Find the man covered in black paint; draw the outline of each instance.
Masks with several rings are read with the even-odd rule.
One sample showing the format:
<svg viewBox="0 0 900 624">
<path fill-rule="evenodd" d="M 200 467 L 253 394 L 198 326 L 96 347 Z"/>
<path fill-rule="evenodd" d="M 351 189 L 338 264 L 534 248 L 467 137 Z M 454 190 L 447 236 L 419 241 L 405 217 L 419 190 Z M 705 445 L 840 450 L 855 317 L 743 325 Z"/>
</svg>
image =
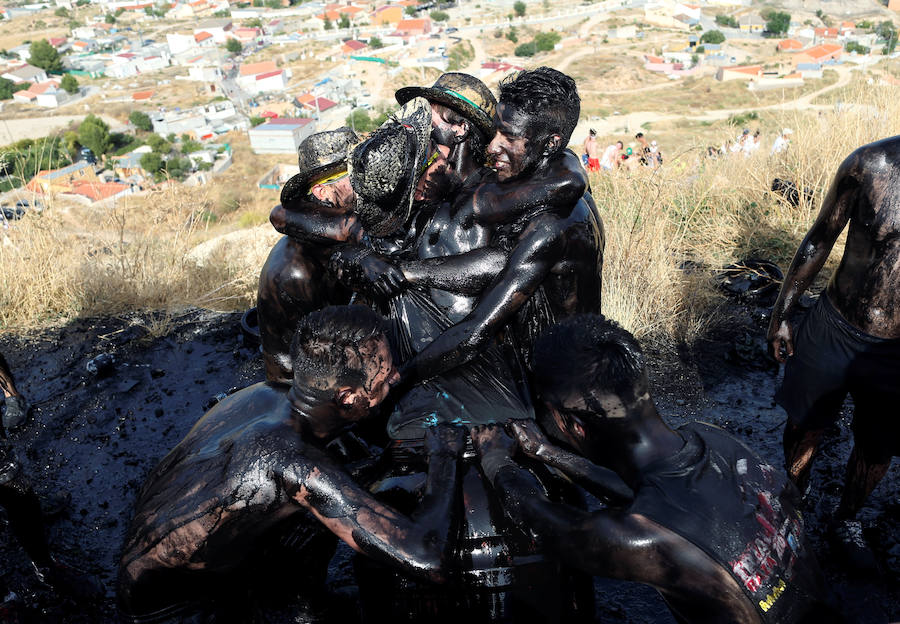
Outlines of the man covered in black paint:
<svg viewBox="0 0 900 624">
<path fill-rule="evenodd" d="M 900 399 L 900 181 L 900 135 L 860 147 L 844 160 L 837 172 L 816 219 L 801 244 L 788 271 L 772 313 L 767 337 L 773 357 L 785 365 L 784 383 L 776 398 L 789 414 L 783 439 L 786 467 L 791 478 L 802 490 L 807 488 L 814 455 L 826 429 L 836 421 L 848 391 L 854 399 L 854 447 L 849 458 L 842 497 L 835 516 L 834 530 L 852 564 L 871 570 L 876 562 L 863 540 L 861 524 L 855 518 L 867 498 L 886 473 L 894 456 L 900 454 L 900 421 L 895 415 Z M 841 232 L 850 223 L 842 260 L 816 304 L 795 333 L 791 317 L 800 297 L 821 270 Z"/>
<path fill-rule="evenodd" d="M 425 380 L 471 360 L 510 323 L 520 352 L 526 356 L 537 333 L 555 320 L 579 312 L 599 312 L 604 241 L 602 225 L 590 194 L 585 192 L 586 180 L 576 155 L 565 149 L 579 116 L 580 100 L 573 79 L 551 68 L 542 67 L 532 71 L 523 71 L 500 84 L 500 98 L 495 119 L 495 135 L 488 147 L 488 156 L 497 178 L 475 188 L 470 198 L 459 207 L 458 224 L 489 224 L 484 248 L 400 265 L 410 282 L 477 295 L 477 304 L 404 366 L 404 375 Z"/>
<path fill-rule="evenodd" d="M 510 459 L 517 443 L 498 426 L 478 428 L 472 432 L 483 470 L 514 520 L 533 532 L 566 562 L 593 574 L 641 582 L 657 588 L 679 622 L 719 624 L 833 622 L 836 615 L 826 607 L 822 576 L 806 541 L 804 521 L 796 506 L 799 494 L 793 484 L 739 441 L 715 426 L 693 422 L 674 431 L 662 420 L 649 393 L 642 351 L 629 333 L 602 317 L 582 314 L 554 326 L 542 335 L 534 349 L 535 389 L 546 409 L 540 420 L 550 435 L 576 453 L 552 445 L 533 422 L 511 424 L 524 454 L 557 467 L 577 479 L 591 481 L 599 468 L 592 461 L 614 470 L 634 492 L 633 502 L 589 512 L 549 501 L 529 471 Z"/>
<path fill-rule="evenodd" d="M 294 379 L 291 388 L 261 383 L 233 394 L 212 408 L 150 474 L 137 502 L 135 516 L 128 531 L 119 571 L 118 599 L 122 614 L 128 622 L 203 621 L 214 613 L 215 621 L 245 621 L 247 586 L 280 556 L 289 564 L 279 574 L 309 593 L 319 593 L 337 536 L 358 551 L 417 576 L 439 581 L 447 574 L 443 564 L 456 501 L 458 461 L 465 435 L 462 429 L 441 426 L 427 435 L 428 477 L 423 502 L 411 519 L 376 500 L 354 481 L 326 446 L 330 440 L 365 418 L 382 402 L 397 374 L 381 318 L 365 306 L 337 306 L 313 312 L 300 322 L 294 344 Z"/>
</svg>

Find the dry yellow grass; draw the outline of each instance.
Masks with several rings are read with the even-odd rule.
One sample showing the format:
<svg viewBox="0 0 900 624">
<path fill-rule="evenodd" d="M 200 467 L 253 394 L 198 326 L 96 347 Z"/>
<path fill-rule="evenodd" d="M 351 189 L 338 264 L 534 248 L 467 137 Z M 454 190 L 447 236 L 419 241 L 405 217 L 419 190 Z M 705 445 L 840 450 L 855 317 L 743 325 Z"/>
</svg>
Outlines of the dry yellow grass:
<svg viewBox="0 0 900 624">
<path fill-rule="evenodd" d="M 854 94 L 857 105 L 840 111 L 793 112 L 778 119 L 778 126 L 789 126 L 795 131 L 789 151 L 779 156 L 769 156 L 768 146 L 749 159 L 739 155 L 713 160 L 704 157 L 706 143 L 685 141 L 675 150 L 669 149 L 666 165 L 658 170 L 592 175 L 593 193 L 606 227 L 607 239 L 603 302 L 604 312 L 640 336 L 681 340 L 694 338 L 714 313 L 718 296 L 711 283 L 715 269 L 751 255 L 774 260 L 786 270 L 796 249 L 817 214 L 820 203 L 840 162 L 858 146 L 900 133 L 900 105 L 896 90 L 868 89 Z M 795 209 L 769 190 L 775 176 L 792 180 L 800 187 L 813 191 L 813 200 Z M 839 241 L 823 273 L 829 274 L 840 257 L 843 242 Z M 691 272 L 680 269 L 686 260 L 704 269 Z"/>
</svg>

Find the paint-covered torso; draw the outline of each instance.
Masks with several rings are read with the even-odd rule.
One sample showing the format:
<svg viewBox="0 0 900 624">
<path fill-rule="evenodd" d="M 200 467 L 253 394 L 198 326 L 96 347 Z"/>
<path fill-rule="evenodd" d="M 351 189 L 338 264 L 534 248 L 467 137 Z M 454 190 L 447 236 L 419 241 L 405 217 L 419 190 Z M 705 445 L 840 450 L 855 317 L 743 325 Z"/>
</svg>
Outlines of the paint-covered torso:
<svg viewBox="0 0 900 624">
<path fill-rule="evenodd" d="M 719 428 L 702 423 L 692 423 L 678 429 L 687 442 L 679 453 L 649 467 L 644 473 L 635 493 L 635 500 L 628 512 L 642 515 L 691 542 L 723 567 L 736 582 L 765 623 L 790 624 L 800 620 L 824 594 L 820 571 L 807 542 L 803 517 L 796 507 L 799 494 L 780 472 L 764 462 L 747 447 Z M 704 587 L 680 588 L 675 579 L 666 599 L 674 595 L 701 595 Z"/>
<path fill-rule="evenodd" d="M 268 531 L 290 516 L 305 516 L 306 512 L 292 499 L 297 485 L 324 452 L 304 442 L 292 425 L 290 407 L 284 390 L 264 384 L 257 384 L 225 399 L 206 414 L 150 474 L 136 504 L 136 510 L 124 546 L 120 575 L 129 597 L 142 604 L 154 590 L 143 581 L 157 579 L 167 570 L 213 574 L 228 572 L 246 562 Z M 310 516 L 308 526 L 310 531 L 326 531 Z"/>
<path fill-rule="evenodd" d="M 846 320 L 864 332 L 883 338 L 900 338 L 900 259 L 900 136 L 861 147 L 852 157 L 855 161 L 850 174 L 837 182 L 850 203 L 849 228 L 843 257 L 828 286 L 828 294 L 837 309 Z"/>
</svg>

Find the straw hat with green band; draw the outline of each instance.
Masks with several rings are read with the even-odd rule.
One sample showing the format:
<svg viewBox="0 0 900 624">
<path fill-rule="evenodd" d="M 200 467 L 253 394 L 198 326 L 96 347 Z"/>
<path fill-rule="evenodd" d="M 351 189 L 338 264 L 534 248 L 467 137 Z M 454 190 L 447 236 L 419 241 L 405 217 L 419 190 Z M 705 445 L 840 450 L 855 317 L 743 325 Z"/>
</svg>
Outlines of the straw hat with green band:
<svg viewBox="0 0 900 624">
<path fill-rule="evenodd" d="M 281 193 L 281 203 L 288 210 L 292 205 L 306 197 L 314 184 L 346 170 L 349 152 L 359 141 L 359 137 L 349 128 L 343 127 L 335 130 L 316 133 L 303 140 L 298 148 L 298 157 L 299 173 L 289 179 L 285 184 Z"/>
<path fill-rule="evenodd" d="M 497 102 L 495 97 L 484 83 L 476 77 L 467 74 L 451 72 L 441 75 L 432 87 L 405 87 L 396 91 L 395 97 L 401 105 L 416 97 L 422 97 L 446 106 L 462 115 L 475 124 L 487 140 L 493 139 L 493 118 L 495 114 Z"/>
</svg>

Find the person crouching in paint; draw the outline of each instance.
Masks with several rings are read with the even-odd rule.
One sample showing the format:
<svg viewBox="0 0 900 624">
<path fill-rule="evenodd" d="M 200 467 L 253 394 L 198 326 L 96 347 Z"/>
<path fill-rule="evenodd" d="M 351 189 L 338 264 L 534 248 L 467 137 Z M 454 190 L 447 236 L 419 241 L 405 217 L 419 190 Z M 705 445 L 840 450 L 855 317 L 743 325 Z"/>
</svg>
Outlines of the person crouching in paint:
<svg viewBox="0 0 900 624">
<path fill-rule="evenodd" d="M 584 315 L 570 318 L 544 332 L 533 350 L 535 390 L 546 411 L 540 423 L 553 439 L 575 450 L 578 456 L 549 442 L 537 426 L 523 422 L 511 424 L 523 453 L 575 476 L 589 479 L 598 462 L 613 470 L 635 491 L 632 503 L 589 513 L 548 501 L 531 474 L 511 459 L 517 443 L 500 427 L 482 427 L 472 431 L 483 469 L 513 519 L 536 534 L 567 563 L 592 574 L 640 582 L 657 588 L 679 622 L 719 624 L 724 622 L 788 624 L 837 621 L 836 613 L 829 607 L 821 573 L 807 543 L 803 518 L 797 509 L 798 491 L 784 476 L 729 433 L 698 421 L 673 430 L 662 420 L 649 393 L 643 355 L 632 335 L 601 316 Z"/>
</svg>

